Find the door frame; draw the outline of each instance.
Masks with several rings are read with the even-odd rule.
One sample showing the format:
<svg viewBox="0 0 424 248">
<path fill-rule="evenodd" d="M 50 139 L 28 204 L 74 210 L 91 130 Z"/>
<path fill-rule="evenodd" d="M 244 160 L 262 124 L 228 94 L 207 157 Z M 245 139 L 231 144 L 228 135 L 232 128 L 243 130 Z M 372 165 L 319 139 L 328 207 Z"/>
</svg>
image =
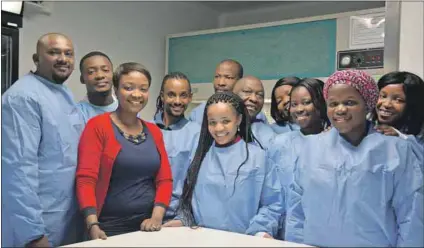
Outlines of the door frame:
<svg viewBox="0 0 424 248">
<path fill-rule="evenodd" d="M 11 66 L 12 70 L 11 71 L 11 85 L 18 80 L 19 70 L 19 29 L 15 28 L 6 27 L 2 26 L 1 29 L 1 34 L 4 35 L 11 37 L 12 41 L 12 49 Z"/>
</svg>

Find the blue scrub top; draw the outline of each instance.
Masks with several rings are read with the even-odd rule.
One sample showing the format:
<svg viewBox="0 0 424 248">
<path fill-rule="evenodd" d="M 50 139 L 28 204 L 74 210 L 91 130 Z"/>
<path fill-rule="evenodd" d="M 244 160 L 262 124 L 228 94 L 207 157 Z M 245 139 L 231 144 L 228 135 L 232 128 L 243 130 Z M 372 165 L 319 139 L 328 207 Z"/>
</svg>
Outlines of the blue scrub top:
<svg viewBox="0 0 424 248">
<path fill-rule="evenodd" d="M 79 139 L 84 123 L 73 99 L 71 91 L 64 85 L 56 84 L 31 73 L 21 78 L 6 91 L 2 98 L 2 223 L 2 246 L 8 247 L 25 245 L 29 242 L 47 234 L 49 242 L 53 246 L 78 242 L 79 232 L 83 231 L 83 223 L 79 213 L 75 193 L 75 174 L 77 163 L 77 151 Z"/>
</svg>

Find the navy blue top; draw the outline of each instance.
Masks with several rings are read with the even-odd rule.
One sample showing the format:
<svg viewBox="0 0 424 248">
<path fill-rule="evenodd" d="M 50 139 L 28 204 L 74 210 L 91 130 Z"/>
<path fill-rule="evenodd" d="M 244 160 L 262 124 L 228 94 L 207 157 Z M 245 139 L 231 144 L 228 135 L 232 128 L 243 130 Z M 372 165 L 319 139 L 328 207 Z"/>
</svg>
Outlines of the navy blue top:
<svg viewBox="0 0 424 248">
<path fill-rule="evenodd" d="M 113 168 L 108 191 L 102 211 L 99 220 L 104 228 L 108 229 L 108 223 L 113 224 L 114 229 L 120 229 L 117 224 L 129 232 L 139 230 L 141 222 L 145 219 L 150 218 L 153 210 L 155 197 L 156 193 L 155 178 L 160 166 L 160 156 L 151 134 L 146 126 L 144 126 L 144 131 L 146 135 L 146 140 L 142 143 L 137 145 L 127 140 L 119 131 L 118 127 L 112 122 L 116 139 L 121 145 L 121 149 L 116 158 Z"/>
</svg>

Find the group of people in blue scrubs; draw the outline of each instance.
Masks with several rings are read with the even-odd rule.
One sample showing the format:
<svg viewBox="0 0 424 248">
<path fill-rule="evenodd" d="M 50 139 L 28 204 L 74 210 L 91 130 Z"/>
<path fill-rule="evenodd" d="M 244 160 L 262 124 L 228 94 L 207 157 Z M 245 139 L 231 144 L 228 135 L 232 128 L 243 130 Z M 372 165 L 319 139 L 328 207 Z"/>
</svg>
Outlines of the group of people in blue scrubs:
<svg viewBox="0 0 424 248">
<path fill-rule="evenodd" d="M 379 133 L 379 127 L 367 118 L 368 114 L 374 110 L 381 95 L 373 78 L 362 71 L 337 71 L 323 83 L 316 80 L 302 80 L 291 89 L 290 109 L 291 117 L 300 125 L 300 130 L 279 135 L 275 138 L 269 152 L 272 161 L 281 168 L 280 179 L 286 197 L 282 237 L 286 240 L 318 246 L 328 246 L 371 247 L 378 246 L 391 247 L 396 246 L 419 247 L 423 245 L 423 172 L 422 147 L 406 139 Z M 388 104 L 387 111 L 394 111 Z M 423 86 L 418 86 L 417 90 L 423 90 Z M 329 123 L 332 128 L 326 128 Z"/>
<path fill-rule="evenodd" d="M 271 95 L 271 115 L 275 122 L 270 125 L 263 111 L 265 92 L 263 84 L 259 78 L 244 74 L 242 65 L 235 60 L 225 59 L 217 65 L 213 78 L 214 94 L 185 117 L 193 95 L 189 78 L 181 72 L 171 72 L 163 78 L 156 104 L 156 112 L 150 121 L 161 129 L 172 172 L 173 182 L 172 197 L 161 227 L 203 227 L 318 246 L 393 246 L 424 247 L 424 183 L 424 81 L 411 72 L 391 72 L 376 81 L 364 71 L 354 70 L 337 71 L 324 82 L 314 78 L 285 77 L 277 81 Z M 18 80 L 2 96 L 2 246 L 19 246 L 40 247 L 64 245 L 82 241 L 83 233 L 87 231 L 75 197 L 75 176 L 79 138 L 89 119 L 106 112 L 114 112 L 120 104 L 113 92 L 113 67 L 111 59 L 100 51 L 90 52 L 80 60 L 80 80 L 87 88 L 87 98 L 78 103 L 74 102 L 72 94 L 64 83 L 72 73 L 75 61 L 72 40 L 64 34 L 50 33 L 39 38 L 33 60 L 37 69 Z"/>
</svg>

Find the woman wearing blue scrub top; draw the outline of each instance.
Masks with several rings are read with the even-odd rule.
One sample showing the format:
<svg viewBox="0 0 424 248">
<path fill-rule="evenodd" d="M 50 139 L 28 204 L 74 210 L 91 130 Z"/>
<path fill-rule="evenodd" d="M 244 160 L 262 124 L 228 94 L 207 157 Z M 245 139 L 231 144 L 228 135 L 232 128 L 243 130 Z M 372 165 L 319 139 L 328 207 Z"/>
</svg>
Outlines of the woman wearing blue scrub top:
<svg viewBox="0 0 424 248">
<path fill-rule="evenodd" d="M 423 109 L 424 103 L 424 81 L 418 76 L 409 72 L 397 72 L 399 71 L 389 73 L 380 78 L 378 82 L 379 96 L 377 104 L 373 114 L 373 119 L 378 125 L 385 126 L 391 126 L 403 134 L 416 136 L 422 142 L 424 142 L 424 134 L 423 130 L 424 120 L 424 113 Z M 388 129 L 383 128 L 377 130 L 384 132 Z"/>
<path fill-rule="evenodd" d="M 412 143 L 418 156 L 424 156 L 424 113 L 423 109 L 424 105 L 424 81 L 418 76 L 409 72 L 398 71 L 385 74 L 378 82 L 378 87 L 380 92 L 377 104 L 373 116 L 373 121 L 377 124 L 376 129 L 377 131 L 387 135 L 397 136 L 406 139 Z"/>
<path fill-rule="evenodd" d="M 290 95 L 290 104 L 289 111 L 293 120 L 300 128 L 300 130 L 288 132 L 277 135 L 273 142 L 272 142 L 268 151 L 271 161 L 279 168 L 280 181 L 287 194 L 289 187 L 293 180 L 293 169 L 295 161 L 285 151 L 290 150 L 290 146 L 296 146 L 296 149 L 301 149 L 304 138 L 308 135 L 312 135 L 320 133 L 330 124 L 327 115 L 325 102 L 323 94 L 323 90 L 324 82 L 317 79 L 309 78 L 305 78 L 292 88 Z M 285 214 L 283 214 L 280 223 L 278 238 L 280 239 L 284 239 L 284 228 Z M 284 209 L 286 211 L 286 205 Z"/>
<path fill-rule="evenodd" d="M 193 160 L 190 165 L 184 185 L 176 220 L 168 222 L 163 226 L 201 226 L 209 228 L 271 238 L 276 235 L 281 214 L 284 195 L 281 190 L 281 185 L 275 166 L 268 161 L 265 151 L 255 141 L 250 126 L 249 114 L 241 98 L 232 92 L 215 93 L 207 102 L 203 118 L 199 144 Z"/>
<path fill-rule="evenodd" d="M 348 70 L 335 72 L 327 81 L 324 87 L 324 95 L 327 106 L 327 114 L 333 127 L 330 131 L 306 137 L 301 150 L 294 148 L 288 152 L 295 156 L 294 181 L 290 187 L 285 235 L 285 240 L 317 246 L 327 246 L 372 247 L 379 246 L 392 247 L 397 246 L 422 247 L 424 242 L 423 235 L 423 177 L 420 167 L 423 162 L 414 153 L 410 143 L 402 139 L 383 135 L 375 131 L 372 124 L 366 120 L 366 115 L 374 109 L 378 98 L 378 89 L 373 79 L 363 71 Z"/>
<path fill-rule="evenodd" d="M 299 130 L 299 126 L 291 121 L 289 112 L 290 94 L 292 87 L 299 83 L 300 79 L 296 77 L 284 77 L 277 81 L 272 91 L 271 96 L 271 106 L 270 113 L 271 111 L 271 116 L 275 121 L 271 126 L 275 133 L 279 134 L 292 131 Z"/>
</svg>

